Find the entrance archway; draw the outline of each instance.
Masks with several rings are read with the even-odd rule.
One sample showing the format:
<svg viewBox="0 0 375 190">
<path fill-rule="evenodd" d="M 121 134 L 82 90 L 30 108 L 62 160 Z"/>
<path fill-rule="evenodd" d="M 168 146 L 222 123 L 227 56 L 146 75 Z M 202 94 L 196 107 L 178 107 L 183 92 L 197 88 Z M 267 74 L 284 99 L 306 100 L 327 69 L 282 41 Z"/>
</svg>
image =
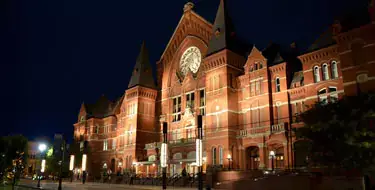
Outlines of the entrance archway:
<svg viewBox="0 0 375 190">
<path fill-rule="evenodd" d="M 111 159 L 111 164 L 110 168 L 111 172 L 114 172 L 115 170 L 115 159 L 113 159 L 115 158 Z"/>
<path fill-rule="evenodd" d="M 305 140 L 301 140 L 294 143 L 294 167 L 297 168 L 304 168 L 308 166 L 308 159 L 309 153 L 311 149 L 311 142 Z"/>
<path fill-rule="evenodd" d="M 259 155 L 259 148 L 255 146 L 251 146 L 246 149 L 246 166 L 247 170 L 257 170 L 259 167 L 260 160 Z"/>
</svg>

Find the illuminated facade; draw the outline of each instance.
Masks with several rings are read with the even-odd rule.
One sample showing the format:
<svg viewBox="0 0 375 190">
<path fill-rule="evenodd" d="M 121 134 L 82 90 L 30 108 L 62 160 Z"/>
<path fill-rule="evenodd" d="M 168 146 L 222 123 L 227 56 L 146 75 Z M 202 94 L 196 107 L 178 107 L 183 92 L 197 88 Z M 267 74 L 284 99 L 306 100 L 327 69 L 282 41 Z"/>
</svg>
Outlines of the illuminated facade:
<svg viewBox="0 0 375 190">
<path fill-rule="evenodd" d="M 193 4 L 189 3 L 185 5 L 182 17 L 157 65 L 157 84 L 153 79 L 147 51 L 143 44 L 128 87 L 123 96 L 113 103 L 102 96 L 95 105 L 83 104 L 74 131 L 75 141 L 87 141 L 91 151 L 88 157 L 88 174 L 97 175 L 101 171 L 111 169 L 112 173 L 134 170 L 138 173 L 152 175 L 160 173 L 159 159 L 160 153 L 162 122 L 168 122 L 168 153 L 169 159 L 168 174 L 181 173 L 182 168 L 186 168 L 189 173 L 195 173 L 195 139 L 197 135 L 196 115 L 203 114 L 203 164 L 204 170 L 209 166 L 246 170 L 257 169 L 270 169 L 273 161 L 276 168 L 288 168 L 304 166 L 306 156 L 303 152 L 295 148 L 296 143 L 290 128 L 303 126 L 297 115 L 317 102 L 325 103 L 335 101 L 344 95 L 355 95 L 359 90 L 366 91 L 375 86 L 375 21 L 373 4 L 369 6 L 369 22 L 349 28 L 343 23 L 337 22 L 325 33 L 305 52 L 301 53 L 293 43 L 288 50 L 283 50 L 275 43 L 262 50 L 254 46 L 244 44 L 237 40 L 233 25 L 226 9 L 225 1 L 221 0 L 214 24 L 212 24 L 193 11 Z M 269 154 L 272 150 L 275 154 L 272 160 Z"/>
</svg>

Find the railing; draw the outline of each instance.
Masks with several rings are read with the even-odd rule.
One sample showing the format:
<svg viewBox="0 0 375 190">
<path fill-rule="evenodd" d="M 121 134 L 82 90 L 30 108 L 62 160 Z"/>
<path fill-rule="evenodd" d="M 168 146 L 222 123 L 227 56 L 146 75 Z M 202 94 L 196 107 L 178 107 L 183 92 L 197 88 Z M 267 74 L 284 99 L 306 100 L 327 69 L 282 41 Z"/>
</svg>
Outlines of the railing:
<svg viewBox="0 0 375 190">
<path fill-rule="evenodd" d="M 271 133 L 275 133 L 284 132 L 285 131 L 285 127 L 284 123 L 279 123 L 281 124 L 276 124 L 271 126 Z"/>
<path fill-rule="evenodd" d="M 249 137 L 253 137 L 265 135 L 269 135 L 270 134 L 270 130 L 269 126 L 264 126 L 260 127 L 257 127 L 246 129 L 241 130 L 237 133 L 237 137 L 240 138 Z"/>
<path fill-rule="evenodd" d="M 183 139 L 172 140 L 168 142 L 173 145 L 174 144 L 183 144 L 188 143 L 186 144 L 193 143 L 194 143 L 196 139 L 197 138 L 190 138 L 184 139 L 186 138 L 181 138 Z"/>
<path fill-rule="evenodd" d="M 155 142 L 153 143 L 149 143 L 145 145 L 145 149 L 147 150 L 151 149 L 160 148 L 161 146 L 161 142 Z"/>
</svg>

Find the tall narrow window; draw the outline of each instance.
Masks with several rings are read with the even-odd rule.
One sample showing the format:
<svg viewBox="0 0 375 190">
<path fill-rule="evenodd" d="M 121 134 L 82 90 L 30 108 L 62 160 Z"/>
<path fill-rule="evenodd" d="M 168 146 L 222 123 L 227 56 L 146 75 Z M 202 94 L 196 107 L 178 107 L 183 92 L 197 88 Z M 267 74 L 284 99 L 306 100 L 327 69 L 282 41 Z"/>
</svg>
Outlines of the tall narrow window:
<svg viewBox="0 0 375 190">
<path fill-rule="evenodd" d="M 255 82 L 251 82 L 250 87 L 250 96 L 254 96 L 255 94 Z"/>
<path fill-rule="evenodd" d="M 116 147 L 116 141 L 115 137 L 112 141 L 112 149 L 115 149 Z"/>
<path fill-rule="evenodd" d="M 254 70 L 258 70 L 258 64 L 256 62 L 254 65 Z"/>
<path fill-rule="evenodd" d="M 103 142 L 103 151 L 104 151 L 108 150 L 108 141 L 106 138 Z"/>
<path fill-rule="evenodd" d="M 223 165 L 223 148 L 221 147 L 219 147 L 219 165 Z"/>
<path fill-rule="evenodd" d="M 259 95 L 260 93 L 260 80 L 257 80 L 256 83 L 255 87 L 256 95 Z"/>
<path fill-rule="evenodd" d="M 128 145 L 132 144 L 132 132 L 129 131 L 127 134 L 127 138 L 128 142 L 127 143 Z"/>
<path fill-rule="evenodd" d="M 329 74 L 328 65 L 327 64 L 323 64 L 322 71 L 323 69 L 323 80 L 329 80 Z"/>
<path fill-rule="evenodd" d="M 331 66 L 331 72 L 332 78 L 338 78 L 338 73 L 337 62 L 336 61 L 332 61 Z"/>
<path fill-rule="evenodd" d="M 175 97 L 177 98 L 173 98 L 173 122 L 180 121 L 181 119 L 181 97 Z"/>
<path fill-rule="evenodd" d="M 191 93 L 187 94 L 186 95 L 186 107 L 188 107 L 188 106 L 193 109 L 194 108 L 195 100 L 194 102 L 195 98 L 194 92 Z"/>
<path fill-rule="evenodd" d="M 276 92 L 280 92 L 281 91 L 280 84 L 280 79 L 278 78 L 276 78 L 275 83 L 276 87 L 275 85 L 276 91 Z"/>
<path fill-rule="evenodd" d="M 314 77 L 314 81 L 315 83 L 320 82 L 320 78 L 319 67 L 317 66 L 315 66 L 313 70 Z"/>
<path fill-rule="evenodd" d="M 213 148 L 212 151 L 212 164 L 215 165 L 217 164 L 217 157 L 216 152 L 216 148 Z"/>
<path fill-rule="evenodd" d="M 201 115 L 205 115 L 205 108 L 206 104 L 205 95 L 205 91 L 206 90 L 202 89 L 199 94 L 200 94 L 200 104 L 199 102 L 200 106 L 199 104 L 200 113 Z"/>
</svg>

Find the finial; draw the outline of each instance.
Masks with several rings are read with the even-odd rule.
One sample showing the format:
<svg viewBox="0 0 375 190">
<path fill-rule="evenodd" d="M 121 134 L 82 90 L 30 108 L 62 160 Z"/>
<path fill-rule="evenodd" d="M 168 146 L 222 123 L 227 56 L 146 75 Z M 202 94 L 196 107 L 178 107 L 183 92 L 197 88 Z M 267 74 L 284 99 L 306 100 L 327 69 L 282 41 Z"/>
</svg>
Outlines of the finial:
<svg viewBox="0 0 375 190">
<path fill-rule="evenodd" d="M 190 2 L 187 2 L 184 6 L 184 10 L 183 8 L 184 12 L 191 11 L 194 7 L 194 3 Z"/>
<path fill-rule="evenodd" d="M 333 25 L 332 26 L 333 31 L 333 35 L 337 35 L 341 32 L 342 28 L 341 24 L 339 20 L 335 20 Z"/>
</svg>

